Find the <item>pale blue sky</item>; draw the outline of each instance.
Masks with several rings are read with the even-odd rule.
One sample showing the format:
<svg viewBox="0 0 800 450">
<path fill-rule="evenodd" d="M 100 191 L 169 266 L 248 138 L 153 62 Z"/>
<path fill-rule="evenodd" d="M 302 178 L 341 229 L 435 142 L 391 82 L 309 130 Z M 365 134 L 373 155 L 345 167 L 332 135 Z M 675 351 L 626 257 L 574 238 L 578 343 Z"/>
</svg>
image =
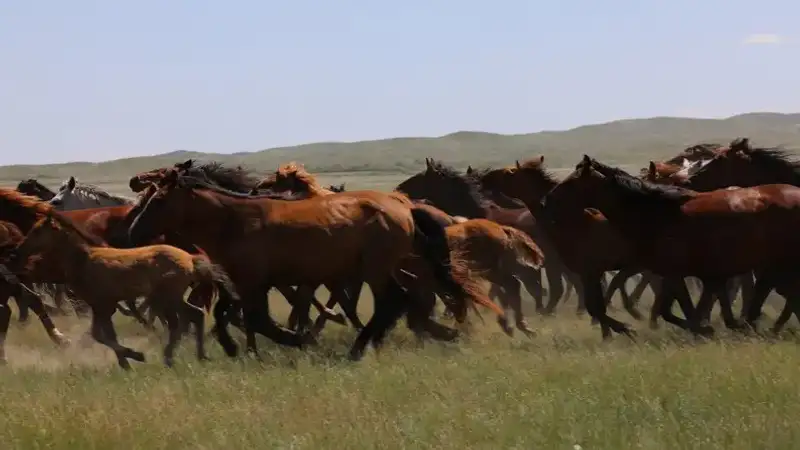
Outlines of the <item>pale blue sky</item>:
<svg viewBox="0 0 800 450">
<path fill-rule="evenodd" d="M 498 0 L 310 1 L 96 0 L 9 0 L 0 2 L 0 164 L 85 160 L 96 161 L 182 149 L 227 153 L 321 141 L 347 141 L 400 136 L 437 136 L 460 130 L 524 133 L 624 118 L 664 115 L 723 116 L 752 111 L 800 112 L 800 27 L 800 2 L 785 0 L 578 0 L 570 1 Z"/>
</svg>

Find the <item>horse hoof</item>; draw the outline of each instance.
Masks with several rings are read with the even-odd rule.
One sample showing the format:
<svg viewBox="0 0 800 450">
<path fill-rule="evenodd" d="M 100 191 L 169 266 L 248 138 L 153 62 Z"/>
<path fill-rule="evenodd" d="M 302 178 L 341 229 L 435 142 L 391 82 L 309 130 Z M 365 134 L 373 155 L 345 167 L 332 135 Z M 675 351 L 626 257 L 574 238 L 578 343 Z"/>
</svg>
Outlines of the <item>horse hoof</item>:
<svg viewBox="0 0 800 450">
<path fill-rule="evenodd" d="M 146 360 L 145 356 L 142 352 L 134 351 L 129 351 L 127 357 L 135 361 L 143 363 L 147 361 Z"/>
<path fill-rule="evenodd" d="M 518 328 L 526 337 L 530 338 L 534 338 L 536 334 L 535 332 L 527 327 L 518 327 Z"/>
<path fill-rule="evenodd" d="M 364 355 L 364 351 L 351 351 L 348 356 L 348 360 L 352 362 L 359 362 L 363 359 Z"/>
<path fill-rule="evenodd" d="M 165 366 L 168 368 L 173 368 L 174 366 L 174 360 L 171 358 L 165 358 L 164 361 Z"/>
</svg>

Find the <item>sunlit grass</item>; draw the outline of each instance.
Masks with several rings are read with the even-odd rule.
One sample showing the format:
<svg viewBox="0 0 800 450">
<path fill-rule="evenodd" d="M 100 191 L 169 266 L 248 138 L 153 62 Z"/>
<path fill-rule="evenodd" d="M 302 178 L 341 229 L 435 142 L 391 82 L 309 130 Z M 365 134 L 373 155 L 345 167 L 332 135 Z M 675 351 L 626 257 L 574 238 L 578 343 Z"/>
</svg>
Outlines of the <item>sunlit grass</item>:
<svg viewBox="0 0 800 450">
<path fill-rule="evenodd" d="M 264 361 L 230 360 L 212 342 L 213 361 L 201 364 L 195 360 L 192 339 L 184 339 L 174 370 L 164 368 L 160 358 L 163 335 L 152 335 L 121 317 L 116 319 L 124 343 L 147 351 L 148 361 L 127 374 L 117 368 L 110 350 L 95 344 L 84 350 L 76 343 L 89 324 L 73 318 L 57 318 L 57 322 L 76 342 L 65 351 L 54 348 L 35 319 L 25 326 L 14 324 L 9 337 L 9 367 L 0 368 L 0 433 L 4 448 L 146 449 L 251 448 L 470 448 L 571 449 L 686 448 L 709 449 L 795 448 L 800 431 L 796 418 L 800 416 L 800 350 L 793 340 L 770 342 L 725 335 L 704 344 L 668 328 L 655 332 L 638 323 L 642 336 L 636 344 L 620 337 L 603 344 L 597 328 L 573 315 L 573 305 L 563 305 L 558 318 L 530 318 L 538 330 L 536 338 L 506 338 L 490 323 L 476 326 L 475 334 L 456 344 L 427 343 L 422 349 L 402 325 L 393 332 L 383 353 L 371 353 L 361 364 L 348 363 L 345 356 L 356 332 L 333 324 L 324 331 L 319 348 L 303 351 L 281 349 L 261 339 Z M 628 320 L 622 311 L 614 314 Z"/>
</svg>

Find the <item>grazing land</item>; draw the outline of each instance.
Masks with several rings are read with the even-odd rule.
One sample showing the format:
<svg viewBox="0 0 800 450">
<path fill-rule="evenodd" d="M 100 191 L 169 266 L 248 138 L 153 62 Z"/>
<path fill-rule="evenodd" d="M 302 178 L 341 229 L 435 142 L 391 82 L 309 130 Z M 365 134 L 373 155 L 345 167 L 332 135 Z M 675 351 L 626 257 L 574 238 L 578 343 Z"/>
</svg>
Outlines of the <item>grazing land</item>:
<svg viewBox="0 0 800 450">
<path fill-rule="evenodd" d="M 778 340 L 746 338 L 724 332 L 712 341 L 699 342 L 663 324 L 661 330 L 651 330 L 641 321 L 637 344 L 619 337 L 605 343 L 587 318 L 576 318 L 574 297 L 552 318 L 540 318 L 526 304 L 536 338 L 506 337 L 492 321 L 476 322 L 472 335 L 457 344 L 418 343 L 402 324 L 391 335 L 383 352 L 354 365 L 344 359 L 356 331 L 330 323 L 317 348 L 305 351 L 279 349 L 262 339 L 264 361 L 228 360 L 214 341 L 208 344 L 213 361 L 201 364 L 195 360 L 192 339 L 184 338 L 173 370 L 162 367 L 160 352 L 166 336 L 152 334 L 118 316 L 120 340 L 147 353 L 148 361 L 123 374 L 109 350 L 94 343 L 85 348 L 78 343 L 89 322 L 73 318 L 55 317 L 56 323 L 74 342 L 67 350 L 54 349 L 35 317 L 23 326 L 14 321 L 7 341 L 9 366 L 0 368 L 0 430 L 2 448 L 103 449 L 367 448 L 517 449 L 796 449 L 800 438 L 800 388 L 800 348 L 792 333 Z M 686 146 L 703 141 L 725 142 L 737 136 L 750 136 L 755 143 L 800 148 L 799 115 L 752 114 L 719 121 L 662 118 L 592 126 L 566 132 L 511 136 L 464 132 L 437 139 L 401 139 L 357 144 L 323 144 L 222 157 L 184 153 L 97 164 L 77 164 L 0 167 L 0 185 L 11 186 L 23 178 L 36 177 L 51 189 L 70 175 L 121 194 L 127 192 L 126 181 L 133 172 L 163 166 L 192 156 L 246 164 L 265 173 L 286 160 L 302 161 L 326 183 L 347 183 L 348 188 L 389 189 L 424 166 L 424 157 L 434 156 L 458 167 L 512 164 L 513 160 L 545 153 L 548 166 L 562 169 L 576 163 L 583 152 L 635 171 L 650 159 L 664 159 Z M 280 320 L 287 316 L 286 302 L 275 293 L 269 299 Z M 765 320 L 772 320 L 782 302 L 772 297 Z M 365 288 L 361 317 L 370 315 L 371 297 Z M 616 310 L 614 316 L 631 322 L 625 312 Z"/>
</svg>

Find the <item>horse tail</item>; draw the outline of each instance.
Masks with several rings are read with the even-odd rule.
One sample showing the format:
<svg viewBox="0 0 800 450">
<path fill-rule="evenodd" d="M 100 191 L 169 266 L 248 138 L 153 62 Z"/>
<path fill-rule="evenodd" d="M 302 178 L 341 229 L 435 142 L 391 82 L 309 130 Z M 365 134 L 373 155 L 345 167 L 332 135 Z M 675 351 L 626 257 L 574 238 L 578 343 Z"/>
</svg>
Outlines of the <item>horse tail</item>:
<svg viewBox="0 0 800 450">
<path fill-rule="evenodd" d="M 412 208 L 411 212 L 415 227 L 414 238 L 415 251 L 428 262 L 436 280 L 444 291 L 453 296 L 453 300 L 458 301 L 456 315 L 461 321 L 466 317 L 467 307 L 467 302 L 470 298 L 473 302 L 493 310 L 498 316 L 505 317 L 504 311 L 491 301 L 480 284 L 469 277 L 466 263 L 459 257 L 451 253 L 446 234 L 446 228 L 436 220 L 432 213 L 422 208 Z"/>
<path fill-rule="evenodd" d="M 544 262 L 545 256 L 539 247 L 527 233 L 513 227 L 502 225 L 501 226 L 507 237 L 509 246 L 514 252 L 517 264 L 529 267 L 535 269 L 540 269 Z"/>
<path fill-rule="evenodd" d="M 213 263 L 204 255 L 193 255 L 192 259 L 195 276 L 195 283 L 209 285 L 213 286 L 218 292 L 224 292 L 234 301 L 238 301 L 239 297 L 234 285 L 225 271 L 221 266 Z M 212 306 L 212 299 L 210 297 L 205 299 L 205 304 L 201 305 L 206 311 L 210 311 Z"/>
</svg>

